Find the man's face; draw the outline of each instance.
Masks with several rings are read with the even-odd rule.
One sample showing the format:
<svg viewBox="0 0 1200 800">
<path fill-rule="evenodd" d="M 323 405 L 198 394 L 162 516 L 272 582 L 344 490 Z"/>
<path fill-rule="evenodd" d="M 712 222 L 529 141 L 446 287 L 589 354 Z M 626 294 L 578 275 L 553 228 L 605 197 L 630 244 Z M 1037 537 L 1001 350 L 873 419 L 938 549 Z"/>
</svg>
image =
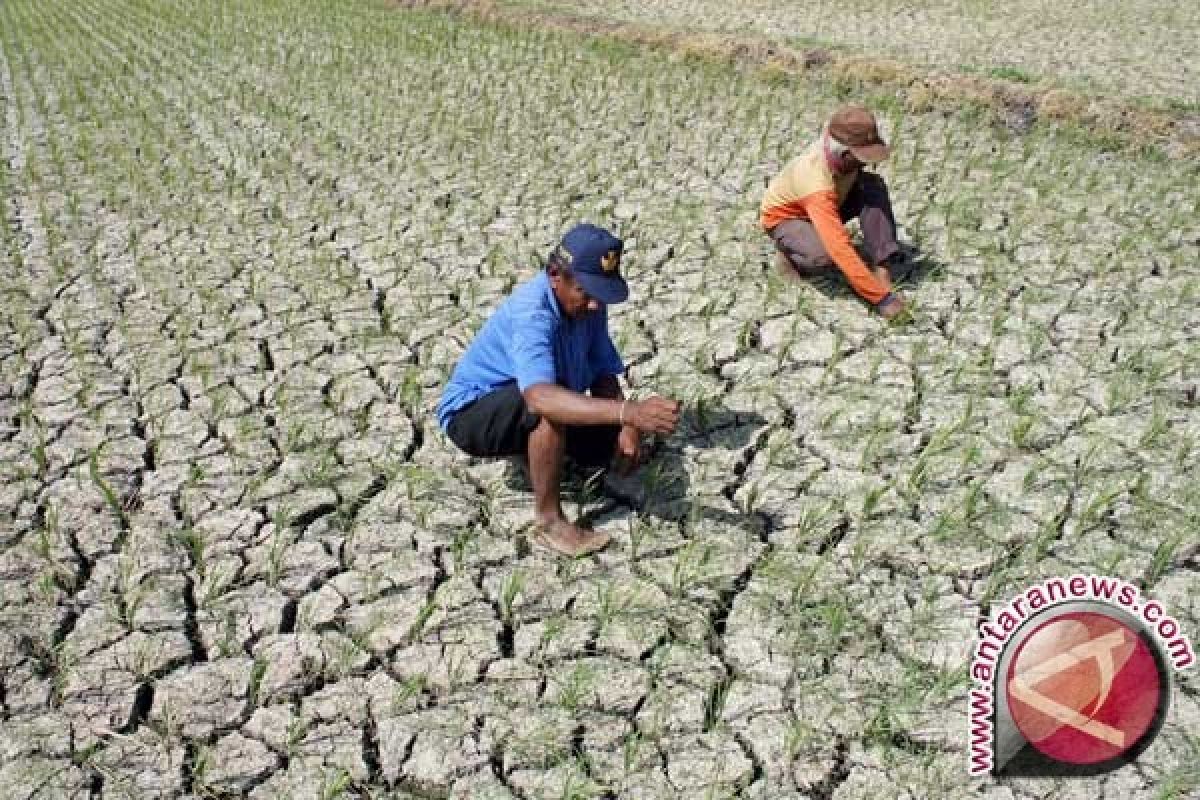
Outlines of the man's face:
<svg viewBox="0 0 1200 800">
<path fill-rule="evenodd" d="M 853 153 L 848 150 L 842 153 L 840 157 L 835 157 L 836 165 L 836 172 L 843 174 L 849 174 L 858 170 L 865 166 L 864 162 L 860 161 Z"/>
<path fill-rule="evenodd" d="M 565 274 L 553 267 L 549 272 L 551 284 L 562 311 L 570 318 L 577 319 L 592 313 L 596 313 L 603 308 L 603 304 L 588 295 L 570 274 Z"/>
<path fill-rule="evenodd" d="M 843 172 L 848 173 L 856 171 L 866 166 L 864 162 L 860 161 L 852 152 L 847 151 L 842 155 Z"/>
<path fill-rule="evenodd" d="M 832 154 L 832 148 L 827 151 L 829 158 L 829 162 L 833 171 L 838 174 L 848 174 L 860 169 L 866 165 L 861 161 L 849 150 L 844 151 L 840 156 Z"/>
</svg>

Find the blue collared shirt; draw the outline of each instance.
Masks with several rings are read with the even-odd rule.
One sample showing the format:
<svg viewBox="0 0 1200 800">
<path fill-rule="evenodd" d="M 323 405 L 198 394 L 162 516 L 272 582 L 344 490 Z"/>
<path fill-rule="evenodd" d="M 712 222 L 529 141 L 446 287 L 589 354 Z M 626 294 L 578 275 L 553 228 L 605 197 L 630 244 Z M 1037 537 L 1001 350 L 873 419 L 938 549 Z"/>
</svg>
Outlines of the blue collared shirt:
<svg viewBox="0 0 1200 800">
<path fill-rule="evenodd" d="M 556 384 L 583 393 L 604 375 L 620 375 L 624 370 L 624 365 L 608 333 L 607 307 L 578 319 L 571 319 L 562 313 L 547 275 L 544 271 L 518 287 L 484 324 L 454 370 L 437 407 L 438 422 L 444 430 L 454 413 L 486 394 L 514 381 L 521 391 L 540 383 Z"/>
</svg>

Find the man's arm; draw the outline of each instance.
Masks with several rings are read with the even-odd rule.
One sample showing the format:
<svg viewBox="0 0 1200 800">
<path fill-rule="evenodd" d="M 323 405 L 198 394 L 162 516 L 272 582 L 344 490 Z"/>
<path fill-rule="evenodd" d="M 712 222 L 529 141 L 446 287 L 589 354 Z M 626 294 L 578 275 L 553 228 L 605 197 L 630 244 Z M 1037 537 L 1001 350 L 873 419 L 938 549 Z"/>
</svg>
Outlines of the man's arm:
<svg viewBox="0 0 1200 800">
<path fill-rule="evenodd" d="M 525 389 L 523 393 L 526 405 L 531 412 L 558 424 L 573 425 L 596 425 L 619 424 L 623 400 L 609 397 L 589 396 L 552 383 L 537 383 Z"/>
<path fill-rule="evenodd" d="M 678 403 L 654 395 L 642 401 L 588 396 L 555 384 L 539 383 L 524 389 L 523 396 L 530 411 L 555 423 L 567 425 L 620 425 L 624 414 L 624 425 L 643 432 L 668 434 L 673 431 L 678 420 Z"/>
<path fill-rule="evenodd" d="M 618 459 L 618 469 L 622 474 L 626 474 L 639 465 L 642 459 L 641 442 L 641 434 L 636 427 L 626 422 L 619 431 L 616 450 Z M 624 394 L 617 376 L 610 373 L 601 375 L 592 385 L 591 392 L 593 396 L 624 400 Z"/>
<path fill-rule="evenodd" d="M 889 294 L 891 288 L 884 285 L 866 265 L 856 251 L 846 231 L 836 205 L 836 194 L 831 191 L 821 191 L 809 196 L 805 201 L 806 211 L 820 240 L 837 267 L 846 277 L 854 291 L 874 306 L 878 306 Z"/>
</svg>

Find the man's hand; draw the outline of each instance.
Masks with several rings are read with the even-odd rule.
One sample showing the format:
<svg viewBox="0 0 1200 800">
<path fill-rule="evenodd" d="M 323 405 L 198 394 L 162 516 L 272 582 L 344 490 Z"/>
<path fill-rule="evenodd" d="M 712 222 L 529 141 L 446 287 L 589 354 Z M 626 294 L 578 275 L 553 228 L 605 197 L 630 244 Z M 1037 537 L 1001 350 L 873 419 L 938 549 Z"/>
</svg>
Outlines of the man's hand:
<svg viewBox="0 0 1200 800">
<path fill-rule="evenodd" d="M 624 418 L 626 428 L 632 427 L 641 432 L 660 434 L 668 434 L 674 431 L 679 419 L 679 402 L 658 396 L 652 396 L 642 401 L 627 401 Z"/>
<path fill-rule="evenodd" d="M 631 425 L 626 425 L 620 429 L 616 445 L 616 460 L 618 472 L 623 475 L 627 475 L 640 465 L 642 456 L 640 434 L 637 428 Z"/>
<path fill-rule="evenodd" d="M 878 311 L 886 320 L 890 320 L 902 314 L 907 308 L 907 303 L 901 295 L 897 294 L 892 294 L 890 298 L 884 303 L 878 306 Z"/>
</svg>

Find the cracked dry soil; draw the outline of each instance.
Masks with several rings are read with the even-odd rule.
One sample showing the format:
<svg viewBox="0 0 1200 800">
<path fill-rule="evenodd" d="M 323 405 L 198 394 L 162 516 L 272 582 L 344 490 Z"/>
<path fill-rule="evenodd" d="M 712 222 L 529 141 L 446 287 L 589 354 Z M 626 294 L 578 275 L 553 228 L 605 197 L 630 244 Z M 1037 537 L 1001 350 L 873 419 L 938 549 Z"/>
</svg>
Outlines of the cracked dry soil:
<svg viewBox="0 0 1200 800">
<path fill-rule="evenodd" d="M 1065 785 L 966 778 L 966 663 L 976 622 L 1031 580 L 1085 569 L 1133 579 L 1200 636 L 1197 533 L 1198 198 L 1195 165 L 1083 150 L 1049 130 L 1018 137 L 959 116 L 890 114 L 896 156 L 884 168 L 906 236 L 918 249 L 912 324 L 886 327 L 836 282 L 781 283 L 754 219 L 761 187 L 839 100 L 820 87 L 778 88 L 726 67 L 698 65 L 614 44 L 356 3 L 194 5 L 146 0 L 90 0 L 77 4 L 10 2 L 0 6 L 3 296 L 0 343 L 0 798 L 675 797 L 1147 797 L 1195 791 L 1200 685 L 1183 673 L 1165 729 L 1135 768 Z M 501 463 L 477 464 L 455 454 L 431 416 L 442 383 L 480 321 L 574 220 L 607 223 L 625 238 L 633 302 L 614 310 L 613 325 L 635 391 L 664 391 L 685 401 L 685 421 L 633 485 L 580 479 L 569 490 L 570 510 L 613 534 L 616 545 L 591 561 L 556 560 L 527 547 L 528 498 Z"/>
</svg>

